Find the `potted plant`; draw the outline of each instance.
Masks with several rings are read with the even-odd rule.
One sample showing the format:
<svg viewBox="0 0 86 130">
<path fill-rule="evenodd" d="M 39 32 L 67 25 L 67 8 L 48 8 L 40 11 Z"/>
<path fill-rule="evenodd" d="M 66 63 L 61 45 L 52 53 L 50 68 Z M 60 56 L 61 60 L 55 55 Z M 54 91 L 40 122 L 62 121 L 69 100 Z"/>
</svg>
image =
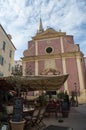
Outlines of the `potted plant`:
<svg viewBox="0 0 86 130">
<path fill-rule="evenodd" d="M 41 107 L 46 105 L 46 96 L 43 92 L 43 94 L 39 96 L 38 101 Z"/>
<path fill-rule="evenodd" d="M 70 108 L 69 97 L 67 93 L 65 92 L 63 97 L 63 101 L 61 106 L 62 108 L 62 116 L 64 117 L 68 117 Z"/>
<path fill-rule="evenodd" d="M 21 97 L 17 97 L 17 99 L 16 97 L 14 101 L 13 112 L 13 116 L 11 120 L 10 121 L 11 126 L 12 130 L 18 130 L 16 129 L 21 130 L 25 129 L 24 128 L 25 120 L 23 118 L 23 99 Z"/>
</svg>

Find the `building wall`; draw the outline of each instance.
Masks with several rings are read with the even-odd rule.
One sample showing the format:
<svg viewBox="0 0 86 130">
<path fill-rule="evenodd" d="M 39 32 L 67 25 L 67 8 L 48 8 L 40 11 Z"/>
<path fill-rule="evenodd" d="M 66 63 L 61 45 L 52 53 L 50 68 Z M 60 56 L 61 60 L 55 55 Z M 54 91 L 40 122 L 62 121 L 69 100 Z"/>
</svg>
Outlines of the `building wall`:
<svg viewBox="0 0 86 130">
<path fill-rule="evenodd" d="M 48 39 L 38 41 L 38 55 L 43 55 L 47 54 L 46 51 L 47 46 L 48 47 L 52 47 L 53 51 L 52 50 L 52 54 L 56 54 L 61 52 L 60 38 L 55 39 L 57 38 L 53 39 L 46 40 Z"/>
<path fill-rule="evenodd" d="M 44 62 L 45 61 L 41 60 L 39 61 L 38 62 L 38 69 L 39 67 L 38 72 L 39 76 L 41 74 L 41 70 L 45 69 L 44 68 Z"/>
<path fill-rule="evenodd" d="M 85 85 L 86 83 L 86 70 L 85 68 L 84 70 L 85 66 L 84 58 L 81 59 L 82 72 L 84 83 Z M 86 89 L 86 84 L 85 87 Z"/>
<path fill-rule="evenodd" d="M 26 67 L 25 72 L 26 70 L 26 75 L 34 75 L 35 71 L 35 62 L 33 61 L 29 61 L 31 62 L 26 62 Z"/>
<path fill-rule="evenodd" d="M 10 40 L 11 36 L 9 35 L 7 35 L 5 31 L 1 25 L 0 26 L 0 56 L 3 57 L 3 65 L 0 64 L 0 72 L 2 75 L 0 76 L 10 76 L 12 72 L 12 68 L 14 64 L 14 58 L 15 48 L 11 40 L 11 38 Z M 5 42 L 5 50 L 3 50 L 3 45 Z M 10 36 L 10 39 L 9 37 Z"/>
<path fill-rule="evenodd" d="M 77 89 L 77 93 L 79 96 L 79 101 L 81 102 L 85 102 L 86 100 L 86 91 L 85 87 L 86 87 L 85 77 L 86 79 L 85 74 L 86 74 L 85 71 L 84 61 L 82 62 L 81 63 L 81 59 L 83 59 L 83 55 L 81 51 L 80 50 L 79 45 L 75 44 L 74 43 L 73 36 L 69 35 L 65 35 L 67 34 L 62 32 L 57 32 L 51 29 L 50 30 L 48 29 L 42 33 L 38 34 L 34 37 L 33 36 L 32 41 L 28 42 L 28 49 L 23 52 L 24 56 L 22 59 L 24 68 L 23 71 L 24 71 L 26 65 L 27 68 L 27 64 L 31 66 L 32 69 L 33 70 L 31 71 L 35 73 L 31 73 L 35 75 L 40 75 L 44 70 L 53 69 L 58 70 L 56 71 L 61 72 L 58 74 L 64 74 L 68 73 L 69 75 L 68 79 L 67 80 L 61 88 L 61 91 L 68 91 L 68 92 L 71 96 L 71 92 L 76 90 L 74 85 L 76 82 Z M 52 51 L 48 53 L 47 53 L 46 49 L 50 47 L 51 49 L 52 47 Z M 25 75 L 25 73 L 22 74 Z"/>
<path fill-rule="evenodd" d="M 67 79 L 69 92 L 71 94 L 72 91 L 75 91 L 74 84 L 76 81 L 77 85 L 77 93 L 79 90 L 79 86 L 80 88 L 79 84 L 79 80 L 78 75 L 77 66 L 76 59 L 74 58 L 68 58 L 67 57 L 66 62 L 67 73 L 69 73 L 68 81 Z"/>
<path fill-rule="evenodd" d="M 62 59 L 61 58 L 59 59 L 55 59 L 55 62 L 57 70 L 58 71 L 62 74 L 63 74 L 63 70 L 62 63 Z"/>
<path fill-rule="evenodd" d="M 85 67 L 85 83 L 86 85 L 86 57 L 84 57 L 84 61 L 85 65 L 84 63 Z M 86 86 L 85 86 L 85 87 L 86 87 Z"/>
</svg>

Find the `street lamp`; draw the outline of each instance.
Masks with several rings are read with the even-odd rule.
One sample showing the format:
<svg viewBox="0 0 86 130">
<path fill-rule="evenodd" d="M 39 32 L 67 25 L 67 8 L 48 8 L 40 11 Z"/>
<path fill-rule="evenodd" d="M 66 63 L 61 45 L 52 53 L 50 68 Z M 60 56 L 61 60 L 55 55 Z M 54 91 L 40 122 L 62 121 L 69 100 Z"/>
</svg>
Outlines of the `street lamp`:
<svg viewBox="0 0 86 130">
<path fill-rule="evenodd" d="M 74 85 L 75 91 L 76 102 L 76 106 L 78 106 L 78 102 L 77 91 L 77 86 L 75 81 Z"/>
</svg>

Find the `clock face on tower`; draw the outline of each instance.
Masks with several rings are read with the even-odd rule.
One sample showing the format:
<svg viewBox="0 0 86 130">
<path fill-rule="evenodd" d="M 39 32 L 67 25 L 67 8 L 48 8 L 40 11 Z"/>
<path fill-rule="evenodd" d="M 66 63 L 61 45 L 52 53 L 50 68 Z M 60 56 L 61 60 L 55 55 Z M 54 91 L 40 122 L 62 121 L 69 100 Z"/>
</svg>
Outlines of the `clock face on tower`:
<svg viewBox="0 0 86 130">
<path fill-rule="evenodd" d="M 46 50 L 46 52 L 50 54 L 53 50 L 52 47 L 47 47 Z"/>
</svg>

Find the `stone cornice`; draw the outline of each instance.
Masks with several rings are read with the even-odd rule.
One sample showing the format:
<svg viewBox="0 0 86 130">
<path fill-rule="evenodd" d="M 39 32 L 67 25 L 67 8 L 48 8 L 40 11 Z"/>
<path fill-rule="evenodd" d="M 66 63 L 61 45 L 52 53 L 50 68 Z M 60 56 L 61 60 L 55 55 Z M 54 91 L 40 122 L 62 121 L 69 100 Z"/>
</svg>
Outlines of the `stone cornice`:
<svg viewBox="0 0 86 130">
<path fill-rule="evenodd" d="M 76 57 L 81 58 L 83 56 L 82 52 L 72 52 L 70 53 L 65 53 L 53 54 L 45 55 L 31 56 L 24 57 L 23 56 L 22 61 L 32 61 L 39 60 L 50 59 L 54 58 L 55 59 L 68 58 L 75 58 Z"/>
</svg>

